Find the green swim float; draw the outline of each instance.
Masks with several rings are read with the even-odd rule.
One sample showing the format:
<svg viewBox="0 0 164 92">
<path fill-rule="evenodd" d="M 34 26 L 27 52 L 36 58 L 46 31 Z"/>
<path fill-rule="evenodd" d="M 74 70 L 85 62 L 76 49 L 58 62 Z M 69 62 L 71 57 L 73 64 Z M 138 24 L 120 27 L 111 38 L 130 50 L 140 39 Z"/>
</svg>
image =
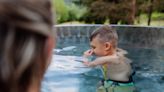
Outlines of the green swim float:
<svg viewBox="0 0 164 92">
<path fill-rule="evenodd" d="M 135 88 L 134 84 L 132 80 L 132 78 L 129 78 L 131 79 L 127 82 L 124 82 L 114 81 L 107 79 L 107 69 L 105 65 L 104 67 L 103 65 L 102 70 L 104 76 L 104 80 L 102 80 L 102 86 L 99 87 L 96 92 L 135 92 Z"/>
</svg>

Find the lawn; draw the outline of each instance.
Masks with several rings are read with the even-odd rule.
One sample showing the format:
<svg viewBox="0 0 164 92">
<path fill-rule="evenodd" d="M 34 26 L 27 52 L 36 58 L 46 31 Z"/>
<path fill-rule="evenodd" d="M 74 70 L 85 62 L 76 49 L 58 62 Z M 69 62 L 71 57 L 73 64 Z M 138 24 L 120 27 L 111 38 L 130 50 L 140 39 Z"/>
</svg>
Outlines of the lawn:
<svg viewBox="0 0 164 92">
<path fill-rule="evenodd" d="M 164 13 L 153 13 L 152 16 L 152 20 L 150 26 L 164 26 Z M 140 23 L 137 23 L 137 19 L 136 18 L 135 25 L 139 25 L 146 26 L 147 24 L 148 19 L 146 14 L 142 14 L 139 19 Z"/>
</svg>

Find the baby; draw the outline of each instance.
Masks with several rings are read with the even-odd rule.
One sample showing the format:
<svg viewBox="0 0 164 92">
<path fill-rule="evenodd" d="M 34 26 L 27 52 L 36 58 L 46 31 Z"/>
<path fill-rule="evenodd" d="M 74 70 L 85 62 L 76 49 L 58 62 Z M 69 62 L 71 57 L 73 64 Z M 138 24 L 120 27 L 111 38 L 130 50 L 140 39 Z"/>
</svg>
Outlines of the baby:
<svg viewBox="0 0 164 92">
<path fill-rule="evenodd" d="M 117 48 L 118 38 L 118 36 L 115 30 L 113 30 L 110 26 L 106 25 L 104 26 L 102 26 L 94 31 L 93 32 L 90 37 L 90 43 L 91 49 L 84 52 L 84 57 L 86 58 L 92 55 L 96 55 L 98 57 L 93 61 L 91 62 L 85 61 L 84 60 L 84 64 L 89 67 L 93 67 L 99 65 L 101 65 L 103 70 L 104 80 L 103 78 L 102 85 L 98 88 L 97 92 L 134 92 L 134 85 L 132 79 L 132 69 L 130 64 L 131 62 L 129 59 L 124 56 L 127 52 L 121 49 Z"/>
</svg>

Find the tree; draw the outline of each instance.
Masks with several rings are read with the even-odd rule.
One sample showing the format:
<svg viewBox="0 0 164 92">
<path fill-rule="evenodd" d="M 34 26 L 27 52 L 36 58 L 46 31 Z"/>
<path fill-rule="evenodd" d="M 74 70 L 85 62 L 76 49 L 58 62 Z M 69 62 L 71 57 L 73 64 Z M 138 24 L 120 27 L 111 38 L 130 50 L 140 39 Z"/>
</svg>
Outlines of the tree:
<svg viewBox="0 0 164 92">
<path fill-rule="evenodd" d="M 164 13 L 164 0 L 154 0 L 153 5 L 153 7 L 155 11 Z"/>
<path fill-rule="evenodd" d="M 150 25 L 151 23 L 151 19 L 153 11 L 154 12 L 164 12 L 164 0 L 137 0 L 136 5 L 136 17 L 139 17 L 142 13 L 146 13 L 148 18 L 147 24 Z"/>
<path fill-rule="evenodd" d="M 60 23 L 72 21 L 79 20 L 81 16 L 85 13 L 86 9 L 82 7 L 76 5 L 70 1 L 66 0 L 68 1 L 66 2 L 62 0 L 53 0 L 54 9 L 56 13 L 57 17 L 56 16 L 57 22 L 58 23 Z"/>
<path fill-rule="evenodd" d="M 67 12 L 69 12 L 67 7 L 64 1 L 62 0 L 51 0 L 53 1 L 54 9 L 56 13 L 57 16 L 56 17 L 58 23 L 61 23 L 67 21 L 68 17 L 69 17 L 69 13 Z"/>
<path fill-rule="evenodd" d="M 88 7 L 88 10 L 84 17 L 84 20 L 88 22 L 88 19 L 88 18 L 92 18 L 89 21 L 89 22 L 93 22 L 92 21 L 96 23 L 103 23 L 107 20 L 109 20 L 111 24 L 117 24 L 119 22 L 123 24 L 132 24 L 134 23 L 135 15 L 135 6 L 136 0 L 81 0 L 82 4 Z"/>
</svg>

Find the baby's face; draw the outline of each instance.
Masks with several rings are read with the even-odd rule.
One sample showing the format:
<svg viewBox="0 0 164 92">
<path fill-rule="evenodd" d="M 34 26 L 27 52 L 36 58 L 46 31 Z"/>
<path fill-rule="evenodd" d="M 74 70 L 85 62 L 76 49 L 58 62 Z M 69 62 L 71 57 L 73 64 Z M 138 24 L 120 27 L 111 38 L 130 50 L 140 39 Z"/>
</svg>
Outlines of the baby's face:
<svg viewBox="0 0 164 92">
<path fill-rule="evenodd" d="M 97 37 L 95 37 L 90 43 L 90 45 L 93 51 L 93 55 L 94 54 L 97 56 L 105 56 L 106 54 L 106 50 L 105 43 L 100 42 L 99 38 Z"/>
</svg>

